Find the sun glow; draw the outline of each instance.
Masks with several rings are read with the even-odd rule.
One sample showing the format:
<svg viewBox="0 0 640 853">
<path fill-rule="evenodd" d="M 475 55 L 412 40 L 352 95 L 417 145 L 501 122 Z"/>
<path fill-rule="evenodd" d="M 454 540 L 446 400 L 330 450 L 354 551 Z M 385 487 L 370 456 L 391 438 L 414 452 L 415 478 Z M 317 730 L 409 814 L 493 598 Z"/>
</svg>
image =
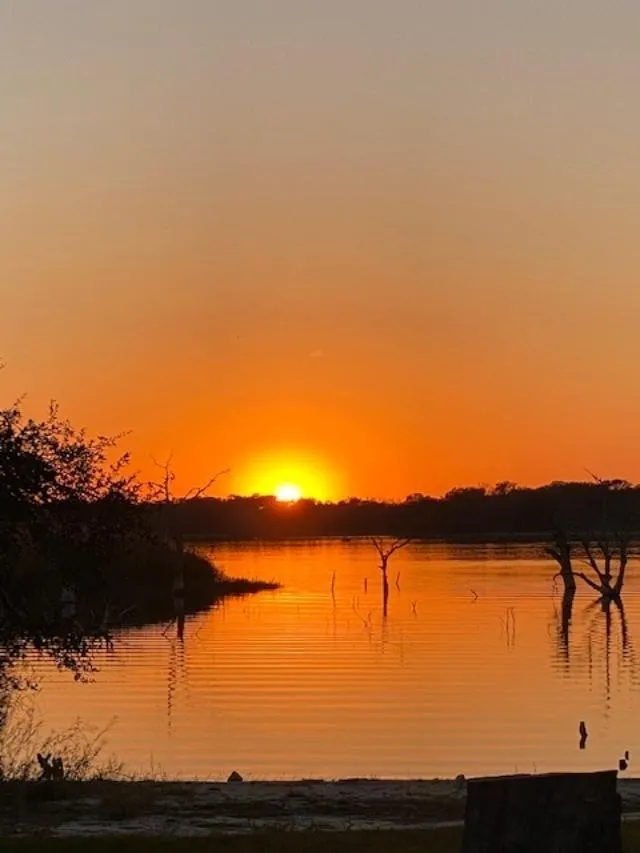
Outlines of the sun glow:
<svg viewBox="0 0 640 853">
<path fill-rule="evenodd" d="M 285 503 L 294 503 L 302 498 L 322 501 L 333 499 L 337 491 L 335 475 L 324 460 L 308 452 L 284 449 L 265 452 L 249 460 L 232 479 L 231 486 L 239 494 L 274 495 L 278 501 Z"/>
<path fill-rule="evenodd" d="M 275 496 L 278 502 L 298 502 L 302 497 L 302 491 L 300 487 L 291 483 L 285 483 L 277 487 L 275 491 Z"/>
</svg>

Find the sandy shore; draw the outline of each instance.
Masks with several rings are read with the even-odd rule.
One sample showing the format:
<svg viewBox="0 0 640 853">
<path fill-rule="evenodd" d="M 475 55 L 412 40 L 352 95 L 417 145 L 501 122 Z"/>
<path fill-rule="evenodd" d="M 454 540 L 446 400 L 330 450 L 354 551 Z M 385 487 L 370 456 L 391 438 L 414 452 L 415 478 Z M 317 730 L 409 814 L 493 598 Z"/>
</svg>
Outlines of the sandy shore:
<svg viewBox="0 0 640 853">
<path fill-rule="evenodd" d="M 297 782 L 241 782 L 237 783 L 171 782 L 99 782 L 70 784 L 48 789 L 39 782 L 28 787 L 15 785 L 3 798 L 0 820 L 0 833 L 5 836 L 43 834 L 55 836 L 154 835 L 196 836 L 220 832 L 242 833 L 262 829 L 415 829 L 461 824 L 464 816 L 466 789 L 464 781 L 430 780 L 385 781 L 381 780 L 342 780 L 329 782 L 309 780 Z M 626 779 L 619 782 L 625 817 L 640 818 L 640 779 Z"/>
</svg>

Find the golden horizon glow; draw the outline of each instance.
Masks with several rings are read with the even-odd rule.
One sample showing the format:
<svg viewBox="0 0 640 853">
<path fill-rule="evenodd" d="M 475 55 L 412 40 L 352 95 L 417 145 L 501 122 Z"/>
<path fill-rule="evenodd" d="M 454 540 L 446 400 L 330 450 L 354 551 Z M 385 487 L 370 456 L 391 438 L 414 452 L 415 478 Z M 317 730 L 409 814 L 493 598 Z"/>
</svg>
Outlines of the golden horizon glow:
<svg viewBox="0 0 640 853">
<path fill-rule="evenodd" d="M 637 217 L 640 123 L 632 68 L 637 64 L 636 5 L 585 3 L 584 15 L 558 14 L 553 3 L 466 3 L 464 27 L 456 3 L 389 3 L 382 0 L 325 1 L 320 14 L 302 3 L 116 1 L 107 5 L 75 2 L 73 15 L 61 15 L 58 3 L 5 3 L 4 106 L 12 130 L 3 141 L 1 353 L 4 401 L 27 395 L 26 408 L 37 417 L 53 397 L 72 422 L 94 434 L 128 434 L 123 444 L 146 479 L 158 477 L 151 458 L 173 457 L 182 492 L 229 468 L 213 492 L 266 495 L 290 481 L 317 500 L 356 496 L 400 499 L 416 491 L 438 495 L 455 486 L 511 480 L 526 485 L 583 477 L 585 465 L 603 476 L 640 480 L 637 440 L 640 396 L 632 393 L 640 357 Z M 605 335 L 607 347 L 587 346 Z"/>
<path fill-rule="evenodd" d="M 248 494 L 273 495 L 281 502 L 294 502 L 303 497 L 321 501 L 329 500 L 337 497 L 337 491 L 335 486 L 336 478 L 328 474 L 328 465 L 307 452 L 282 450 L 269 452 L 249 460 L 233 478 L 237 494 Z"/>
<path fill-rule="evenodd" d="M 303 496 L 302 490 L 296 484 L 290 483 L 284 483 L 276 488 L 275 493 L 276 500 L 280 502 L 294 503 L 300 500 Z"/>
</svg>

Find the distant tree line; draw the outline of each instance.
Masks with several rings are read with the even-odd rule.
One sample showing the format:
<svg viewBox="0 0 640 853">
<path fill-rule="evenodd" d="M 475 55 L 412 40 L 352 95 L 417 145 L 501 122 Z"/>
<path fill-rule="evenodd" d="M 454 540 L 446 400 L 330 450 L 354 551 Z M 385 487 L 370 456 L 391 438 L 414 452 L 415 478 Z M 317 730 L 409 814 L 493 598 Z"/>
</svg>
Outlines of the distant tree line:
<svg viewBox="0 0 640 853">
<path fill-rule="evenodd" d="M 609 523 L 633 533 L 640 528 L 640 487 L 623 480 L 579 482 L 555 482 L 536 488 L 522 487 L 510 482 L 501 482 L 492 487 L 455 488 L 439 499 L 415 492 L 399 503 L 353 498 L 333 503 L 303 500 L 285 505 L 268 496 L 193 499 L 165 510 L 179 516 L 173 520 L 188 537 L 210 537 L 233 540 L 314 537 L 384 536 L 479 541 L 513 539 L 548 540 L 561 530 L 571 535 L 588 535 L 603 523 L 603 497 L 606 492 Z"/>
</svg>

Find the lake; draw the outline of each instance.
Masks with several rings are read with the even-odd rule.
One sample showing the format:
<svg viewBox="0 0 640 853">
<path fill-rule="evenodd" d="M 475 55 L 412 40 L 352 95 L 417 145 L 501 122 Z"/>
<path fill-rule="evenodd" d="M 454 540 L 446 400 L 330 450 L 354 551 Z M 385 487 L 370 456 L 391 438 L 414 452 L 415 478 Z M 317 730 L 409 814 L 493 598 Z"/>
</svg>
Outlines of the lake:
<svg viewBox="0 0 640 853">
<path fill-rule="evenodd" d="M 248 779 L 367 776 L 405 778 L 584 769 L 613 767 L 626 748 L 640 759 L 640 670 L 633 643 L 640 640 L 640 572 L 631 564 L 625 594 L 626 634 L 617 608 L 607 618 L 593 602 L 591 591 L 578 587 L 568 644 L 562 639 L 560 590 L 553 586 L 554 563 L 541 556 L 542 548 L 411 545 L 391 558 L 388 617 L 383 619 L 378 557 L 370 543 L 358 540 L 201 546 L 230 575 L 279 580 L 283 589 L 230 601 L 188 620 L 183 643 L 172 625 L 151 626 L 118 634 L 114 653 L 102 658 L 94 683 L 82 684 L 48 666 L 38 668 L 43 687 L 34 700 L 47 730 L 65 728 L 77 718 L 94 727 L 109 726 L 107 752 L 115 754 L 131 772 L 162 774 L 169 778 L 225 778 L 234 768 Z M 585 750 L 578 749 L 578 723 L 585 719 L 590 734 Z"/>
</svg>

